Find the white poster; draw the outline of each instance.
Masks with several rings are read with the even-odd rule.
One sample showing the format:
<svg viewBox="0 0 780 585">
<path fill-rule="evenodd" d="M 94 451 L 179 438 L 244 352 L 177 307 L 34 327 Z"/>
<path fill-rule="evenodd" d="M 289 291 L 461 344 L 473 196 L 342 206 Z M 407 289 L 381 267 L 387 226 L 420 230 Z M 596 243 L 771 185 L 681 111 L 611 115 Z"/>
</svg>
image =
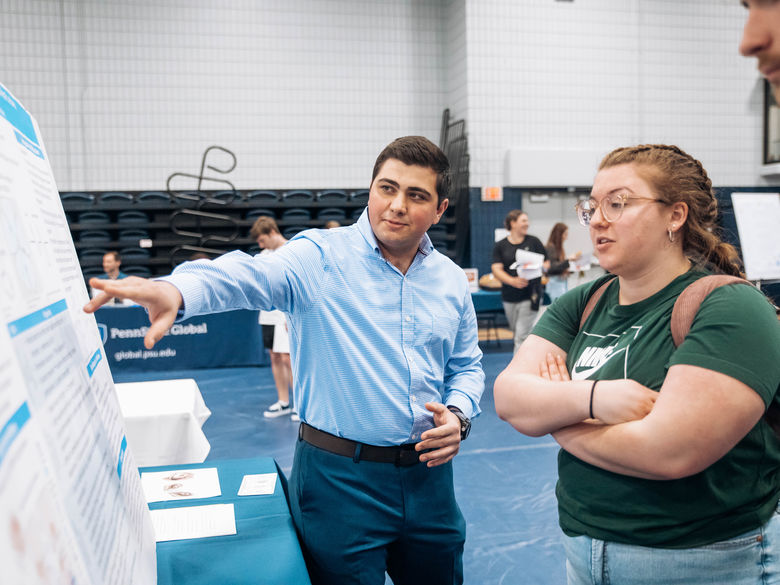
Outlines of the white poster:
<svg viewBox="0 0 780 585">
<path fill-rule="evenodd" d="M 749 280 L 771 280 L 780 279 L 780 236 L 777 231 L 780 224 L 780 193 L 756 193 L 734 192 L 731 197 L 740 240 L 746 275 Z"/>
<path fill-rule="evenodd" d="M 0 87 L 0 563 L 3 568 L 2 582 L 33 584 L 147 584 L 156 582 L 156 561 L 153 531 L 136 466 L 126 448 L 124 427 L 94 317 L 80 310 L 88 300 L 76 253 L 36 122 L 1 84 Z"/>
</svg>

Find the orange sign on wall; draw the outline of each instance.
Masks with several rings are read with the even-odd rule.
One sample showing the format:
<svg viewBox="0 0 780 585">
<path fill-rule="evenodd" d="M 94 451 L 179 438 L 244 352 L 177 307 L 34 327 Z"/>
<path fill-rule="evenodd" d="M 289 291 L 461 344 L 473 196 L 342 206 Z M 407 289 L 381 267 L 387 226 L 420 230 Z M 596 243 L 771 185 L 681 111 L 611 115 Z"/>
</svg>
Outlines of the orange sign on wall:
<svg viewBox="0 0 780 585">
<path fill-rule="evenodd" d="M 484 201 L 503 201 L 503 187 L 482 187 L 481 200 Z"/>
</svg>

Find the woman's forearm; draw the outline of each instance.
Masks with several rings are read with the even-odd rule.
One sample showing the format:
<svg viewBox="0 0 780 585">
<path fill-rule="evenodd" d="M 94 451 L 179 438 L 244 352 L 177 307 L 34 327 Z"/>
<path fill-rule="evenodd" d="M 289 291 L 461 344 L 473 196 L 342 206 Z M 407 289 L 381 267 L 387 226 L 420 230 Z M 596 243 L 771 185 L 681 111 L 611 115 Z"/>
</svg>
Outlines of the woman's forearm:
<svg viewBox="0 0 780 585">
<path fill-rule="evenodd" d="M 652 409 L 646 416 L 625 423 L 599 426 L 576 424 L 553 433 L 553 437 L 566 451 L 588 463 L 613 472 L 638 477 L 663 480 L 677 479 L 699 473 L 716 462 L 733 448 L 759 421 L 765 406 L 759 394 L 743 383 L 723 374 L 693 366 L 675 365 L 670 369 L 664 384 Z"/>
<path fill-rule="evenodd" d="M 662 457 L 658 443 L 651 447 L 643 435 L 640 420 L 616 425 L 611 425 L 580 423 L 555 431 L 552 435 L 562 448 L 577 458 L 597 467 L 619 474 L 648 479 L 659 480 L 675 479 L 678 475 L 674 470 L 673 459 Z"/>
<path fill-rule="evenodd" d="M 548 373 L 545 377 L 519 372 L 508 373 L 504 371 L 496 380 L 495 391 L 496 408 L 500 417 L 510 423 L 519 431 L 532 436 L 538 436 L 556 431 L 592 417 L 606 424 L 612 425 L 629 421 L 641 420 L 651 412 L 658 394 L 633 380 L 627 379 L 595 381 L 588 380 L 570 381 L 567 375 L 562 377 Z M 554 366 L 554 360 L 548 363 Z"/>
<path fill-rule="evenodd" d="M 510 423 L 515 429 L 529 436 L 541 436 L 585 420 L 589 415 L 589 407 L 590 381 L 554 381 L 546 380 L 539 376 L 525 373 L 510 373 L 505 371 L 497 378 L 494 388 L 494 395 L 496 410 L 500 418 Z"/>
</svg>

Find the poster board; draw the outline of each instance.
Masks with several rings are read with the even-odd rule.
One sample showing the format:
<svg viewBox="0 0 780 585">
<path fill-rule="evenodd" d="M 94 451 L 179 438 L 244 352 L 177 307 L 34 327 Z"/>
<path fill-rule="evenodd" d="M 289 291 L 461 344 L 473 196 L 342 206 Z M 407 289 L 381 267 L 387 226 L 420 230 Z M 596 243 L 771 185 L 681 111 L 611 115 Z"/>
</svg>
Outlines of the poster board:
<svg viewBox="0 0 780 585">
<path fill-rule="evenodd" d="M 746 275 L 749 280 L 780 280 L 780 236 L 777 231 L 780 224 L 780 193 L 759 193 L 733 192 L 731 196 L 734 214 L 739 235 Z"/>
<path fill-rule="evenodd" d="M 37 123 L 11 93 L 0 83 L 0 511 L 0 561 L 3 583 L 45 584 L 136 585 L 157 583 L 154 534 L 136 466 L 129 451 L 114 386 L 94 317 L 81 311 L 88 298 L 72 239 Z"/>
</svg>

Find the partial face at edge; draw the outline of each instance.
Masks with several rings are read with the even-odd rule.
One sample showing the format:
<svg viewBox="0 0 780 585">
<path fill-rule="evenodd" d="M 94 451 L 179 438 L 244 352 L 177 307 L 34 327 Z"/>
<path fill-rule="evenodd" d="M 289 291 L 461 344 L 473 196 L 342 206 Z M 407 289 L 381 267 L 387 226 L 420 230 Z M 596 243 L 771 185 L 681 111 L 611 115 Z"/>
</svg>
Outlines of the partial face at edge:
<svg viewBox="0 0 780 585">
<path fill-rule="evenodd" d="M 744 26 L 742 39 L 739 48 L 742 55 L 750 57 L 756 57 L 758 68 L 761 74 L 771 85 L 776 101 L 780 104 L 780 0 L 743 0 L 742 4 L 748 9 L 748 16 Z"/>
</svg>

